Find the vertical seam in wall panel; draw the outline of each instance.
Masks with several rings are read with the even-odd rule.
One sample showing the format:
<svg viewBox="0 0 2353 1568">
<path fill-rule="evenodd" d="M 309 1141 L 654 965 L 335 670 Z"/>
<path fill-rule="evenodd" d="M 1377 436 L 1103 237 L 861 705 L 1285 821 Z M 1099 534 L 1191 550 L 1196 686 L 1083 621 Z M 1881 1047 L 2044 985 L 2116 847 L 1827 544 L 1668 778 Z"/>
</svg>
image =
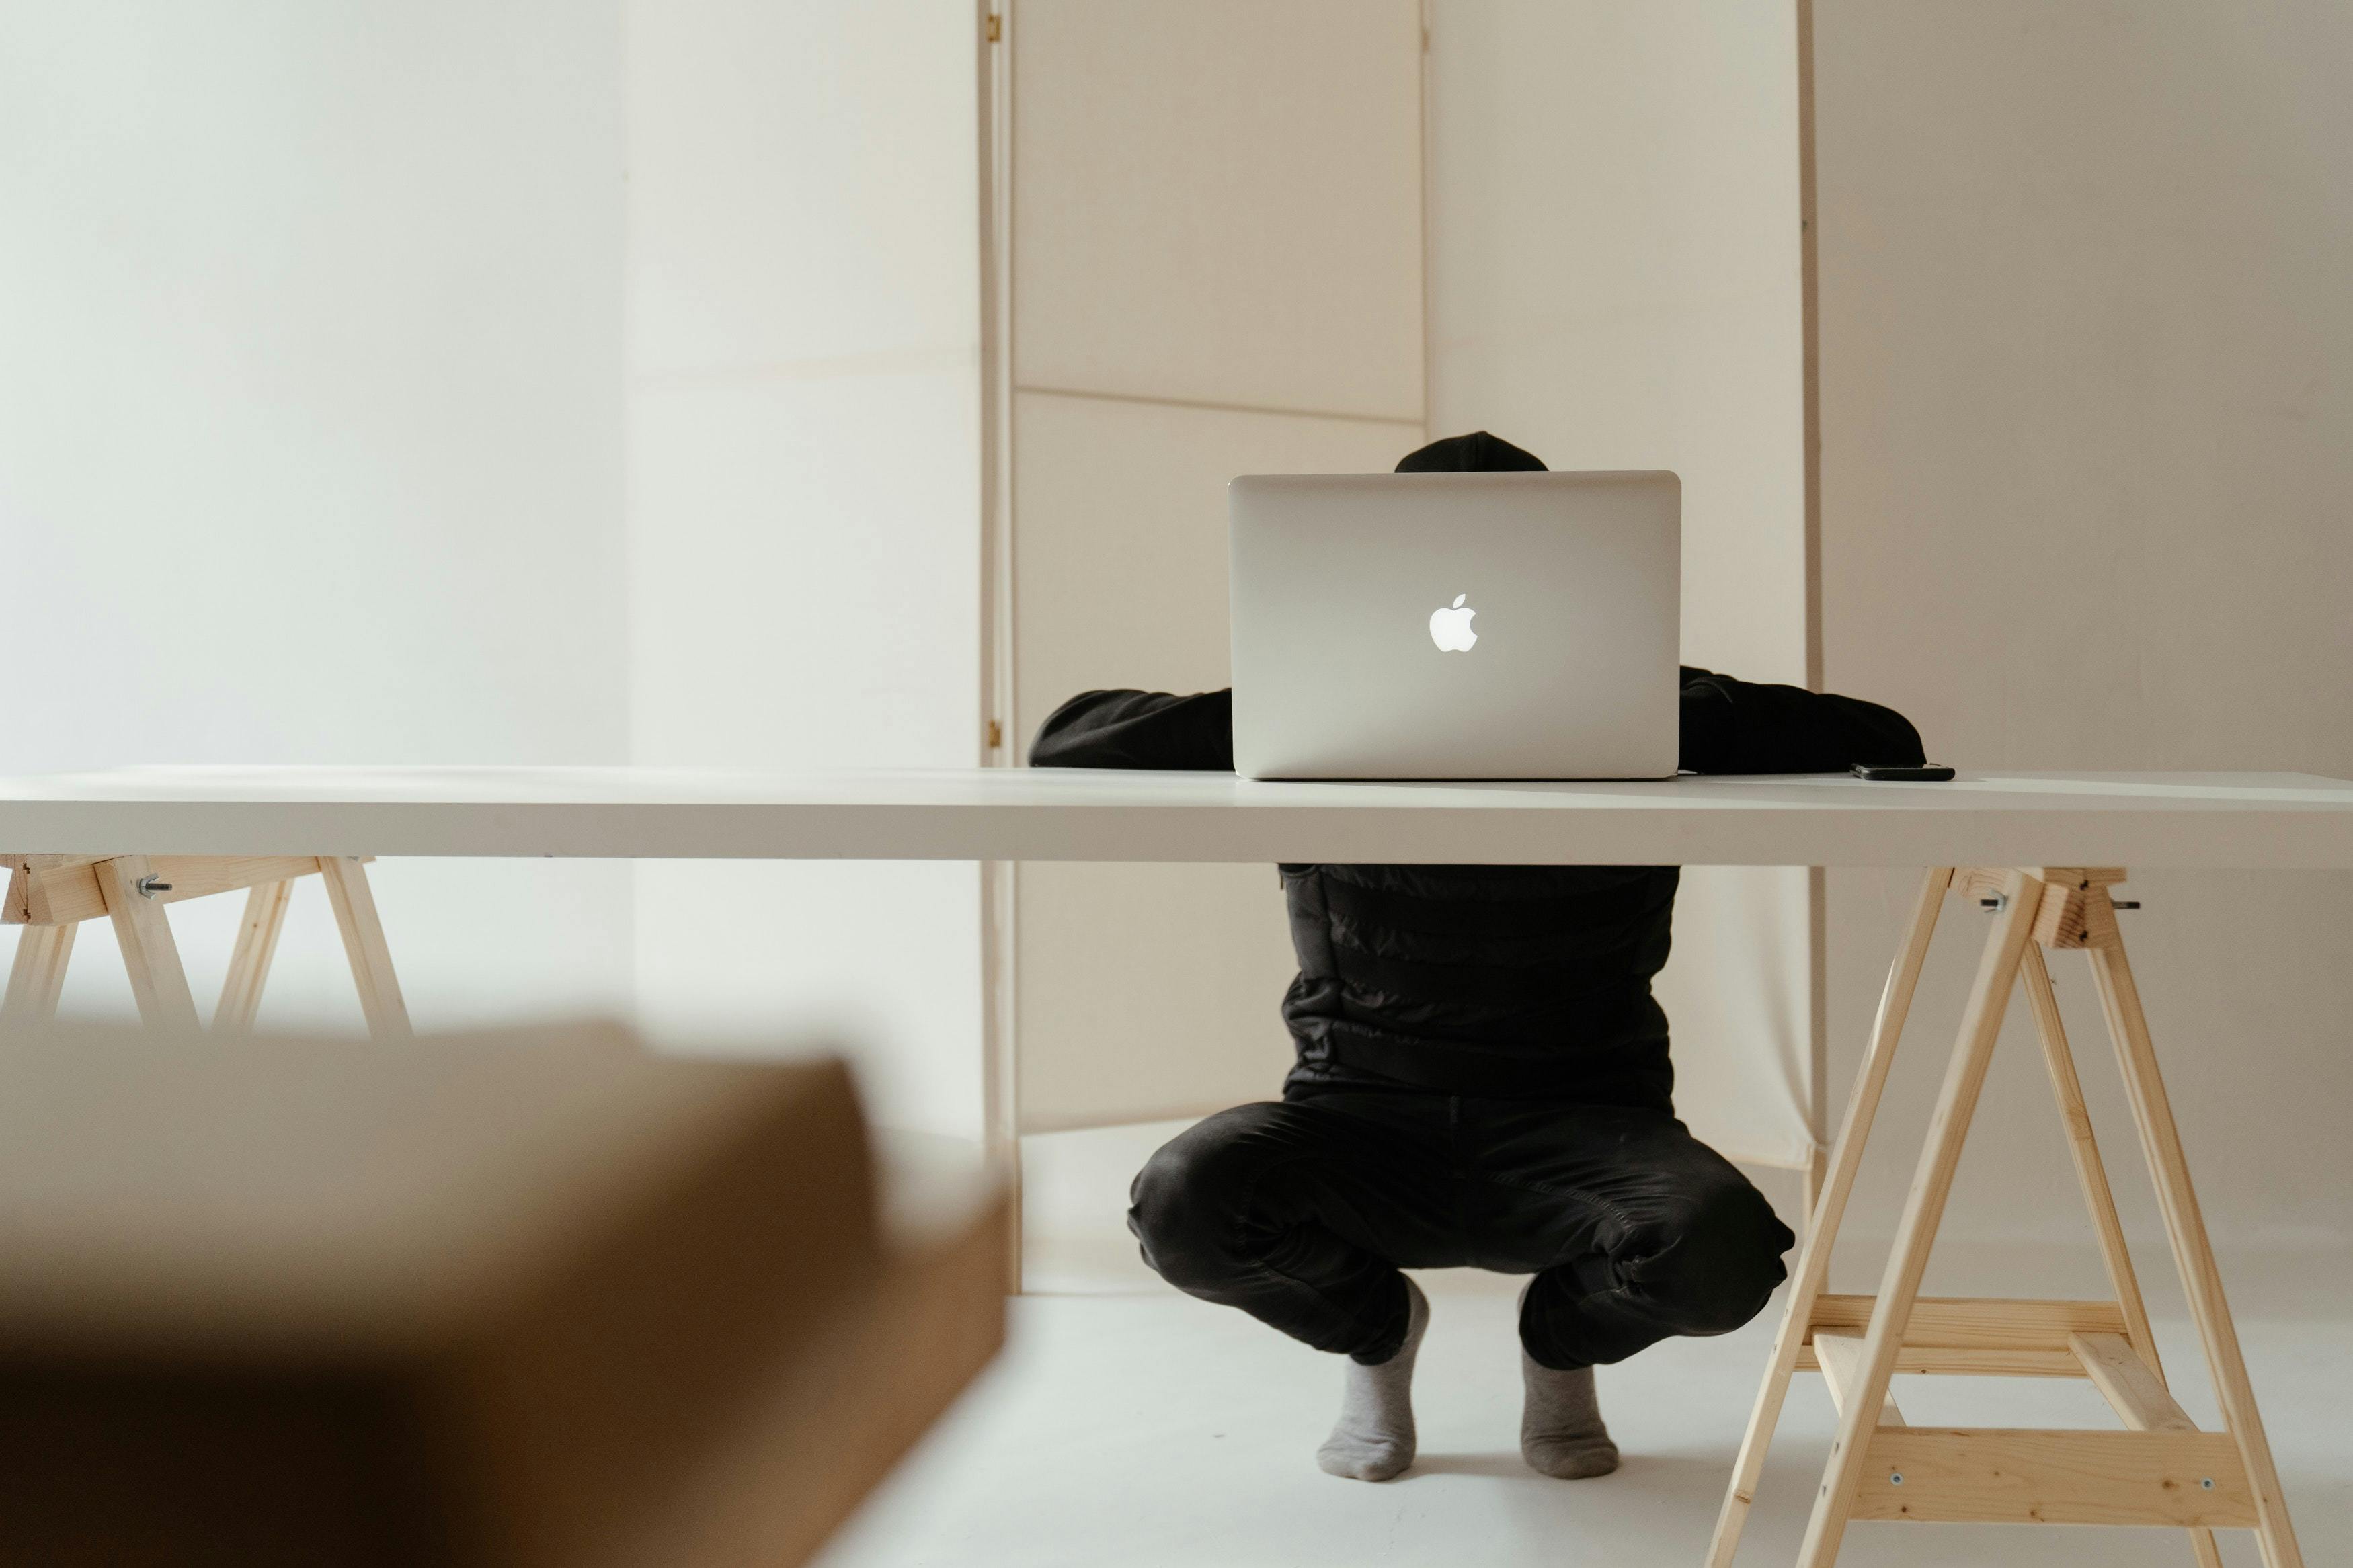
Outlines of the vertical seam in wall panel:
<svg viewBox="0 0 2353 1568">
<path fill-rule="evenodd" d="M 1004 284 L 998 255 L 1002 237 L 998 221 L 997 57 L 1002 44 L 990 39 L 988 25 L 993 0 L 975 0 L 978 229 L 977 279 L 980 344 L 977 393 L 980 405 L 979 539 L 979 728 L 976 738 L 981 766 L 996 765 L 1003 747 L 990 748 L 987 725 L 1005 719 L 997 691 L 1002 660 L 998 643 L 1002 619 L 998 600 L 1002 586 L 997 565 L 999 535 L 1008 523 L 1000 501 L 1006 411 L 999 395 L 999 375 L 1005 347 L 1000 331 L 999 295 Z"/>
<path fill-rule="evenodd" d="M 1018 356 L 1016 276 L 1018 264 L 1016 176 L 1018 127 L 1017 54 L 1019 33 L 1015 0 L 997 0 L 1002 25 L 994 57 L 997 89 L 996 210 L 999 221 L 997 302 L 1000 345 L 993 394 L 999 399 L 1001 420 L 998 497 L 1001 513 L 997 548 L 999 670 L 995 695 L 1006 729 L 1002 752 L 1007 765 L 1021 765 L 1023 720 L 1017 704 L 1018 500 L 1016 465 L 1018 433 L 1015 404 Z"/>
<path fill-rule="evenodd" d="M 1796 39 L 1801 334 L 1801 408 L 1805 678 L 1810 689 L 1823 690 L 1825 680 L 1822 617 L 1818 234 L 1813 29 L 1813 0 L 1793 0 Z M 1821 867 L 1808 871 L 1809 1076 L 1807 1115 L 1819 1149 L 1828 1131 L 1827 956 L 1827 875 Z"/>
<path fill-rule="evenodd" d="M 982 541 L 982 751 L 984 765 L 1018 766 L 1018 725 L 1013 704 L 1012 552 L 1013 547 L 1012 272 L 1012 57 L 1014 27 L 1011 0 L 995 0 L 1000 34 L 993 42 L 987 36 L 992 0 L 975 0 L 974 36 L 978 55 L 981 207 L 983 481 Z M 1021 1289 L 1016 982 L 1016 868 L 1011 862 L 991 861 L 980 865 L 983 1070 L 982 1108 L 984 1152 L 1008 1185 L 1014 1215 L 1008 1264 L 1012 1292 Z M 997 748 L 987 748 L 987 724 L 1002 724 Z"/>
<path fill-rule="evenodd" d="M 1420 347 L 1421 425 L 1424 440 L 1430 438 L 1434 403 L 1432 375 L 1435 355 L 1432 341 L 1432 252 L 1430 215 L 1431 149 L 1430 79 L 1434 37 L 1431 0 L 1418 0 L 1418 87 L 1419 232 L 1421 321 L 1419 336 Z"/>
<path fill-rule="evenodd" d="M 1800 226 L 1801 398 L 1806 683 L 1810 689 L 1822 690 L 1825 679 L 1821 616 L 1821 543 L 1818 235 L 1812 0 L 1795 0 L 1798 110 L 1799 202 Z"/>
</svg>

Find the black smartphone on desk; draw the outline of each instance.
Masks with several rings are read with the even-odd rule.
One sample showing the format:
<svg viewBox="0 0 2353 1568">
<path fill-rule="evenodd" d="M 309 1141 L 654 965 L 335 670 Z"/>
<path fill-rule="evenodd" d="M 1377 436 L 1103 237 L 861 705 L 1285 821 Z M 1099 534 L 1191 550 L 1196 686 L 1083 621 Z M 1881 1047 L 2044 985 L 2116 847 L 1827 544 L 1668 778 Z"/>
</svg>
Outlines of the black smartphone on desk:
<svg viewBox="0 0 2353 1568">
<path fill-rule="evenodd" d="M 1955 778 L 1955 769 L 1951 766 L 1937 764 L 1909 765 L 1855 763 L 1851 771 L 1859 778 L 1874 782 L 1906 781 L 1945 782 Z"/>
</svg>

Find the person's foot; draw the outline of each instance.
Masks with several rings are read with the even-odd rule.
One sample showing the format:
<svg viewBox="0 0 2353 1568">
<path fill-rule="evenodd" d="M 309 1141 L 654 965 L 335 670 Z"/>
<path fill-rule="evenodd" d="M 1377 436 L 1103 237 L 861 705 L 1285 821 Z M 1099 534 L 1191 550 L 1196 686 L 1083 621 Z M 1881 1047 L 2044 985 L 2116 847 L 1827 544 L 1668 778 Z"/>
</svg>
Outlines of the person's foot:
<svg viewBox="0 0 2353 1568">
<path fill-rule="evenodd" d="M 1415 1356 L 1430 1319 L 1425 1295 L 1408 1278 L 1409 1323 L 1400 1349 L 1388 1360 L 1372 1365 L 1347 1360 L 1342 1409 L 1333 1432 L 1317 1452 L 1318 1466 L 1332 1476 L 1378 1482 L 1394 1478 L 1410 1467 L 1416 1453 L 1416 1431 L 1410 1399 L 1410 1384 Z"/>
<path fill-rule="evenodd" d="M 1565 1480 L 1608 1475 L 1619 1467 L 1619 1453 L 1599 1412 L 1593 1368 L 1588 1366 L 1568 1371 L 1551 1370 L 1537 1363 L 1522 1349 L 1525 1393 L 1521 1436 L 1525 1462 L 1540 1473 Z"/>
</svg>

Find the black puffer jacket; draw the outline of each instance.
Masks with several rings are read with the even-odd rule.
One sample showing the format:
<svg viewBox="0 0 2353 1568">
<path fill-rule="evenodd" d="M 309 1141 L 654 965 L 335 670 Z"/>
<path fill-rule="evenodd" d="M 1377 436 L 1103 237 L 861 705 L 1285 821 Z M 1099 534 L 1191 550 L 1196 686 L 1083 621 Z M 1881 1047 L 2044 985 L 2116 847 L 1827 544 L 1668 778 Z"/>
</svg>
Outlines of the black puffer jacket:
<svg viewBox="0 0 2353 1568">
<path fill-rule="evenodd" d="M 1282 1005 L 1298 1055 L 1284 1093 L 1297 1099 L 1331 1088 L 1389 1087 L 1496 1098 L 1562 1100 L 1670 1109 L 1672 1082 L 1666 1019 L 1650 987 L 1669 953 L 1677 868 L 1287 865 L 1281 868 L 1300 972 Z M 1842 772 L 1856 762 L 1915 763 L 1924 760 L 1917 731 L 1895 711 L 1860 700 L 1739 681 L 1688 667 L 1682 672 L 1681 763 L 1693 773 Z M 1030 752 L 1032 766 L 1231 770 L 1231 693 L 1184 695 L 1096 690 L 1070 700 L 1045 721 Z"/>
</svg>

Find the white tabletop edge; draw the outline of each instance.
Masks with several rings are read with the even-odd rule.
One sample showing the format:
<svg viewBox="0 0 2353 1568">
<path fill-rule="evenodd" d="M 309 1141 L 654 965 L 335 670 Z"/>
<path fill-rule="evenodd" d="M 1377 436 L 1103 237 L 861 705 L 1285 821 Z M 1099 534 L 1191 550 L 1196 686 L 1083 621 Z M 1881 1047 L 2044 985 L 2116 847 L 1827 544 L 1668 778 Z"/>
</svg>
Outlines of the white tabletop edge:
<svg viewBox="0 0 2353 1568">
<path fill-rule="evenodd" d="M 1839 774 L 1619 783 L 1252 783 L 1229 774 L 1009 769 L 746 770 L 599 767 L 156 767 L 0 779 L 0 850 L 10 853 L 332 854 L 645 858 L 1802 865 L 2046 864 L 2353 868 L 2353 782 L 2291 773 L 2075 773 L 1989 770 L 1944 784 L 1869 784 Z"/>
</svg>

